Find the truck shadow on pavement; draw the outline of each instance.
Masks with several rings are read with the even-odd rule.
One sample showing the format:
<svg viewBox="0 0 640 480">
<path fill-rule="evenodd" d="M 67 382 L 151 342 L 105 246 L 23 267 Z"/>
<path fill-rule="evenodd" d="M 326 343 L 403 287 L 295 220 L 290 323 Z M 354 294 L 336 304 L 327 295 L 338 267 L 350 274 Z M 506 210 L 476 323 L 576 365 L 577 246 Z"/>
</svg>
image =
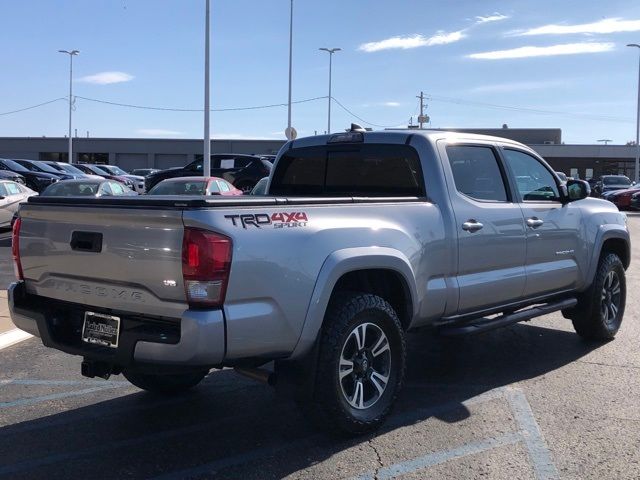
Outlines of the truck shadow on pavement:
<svg viewBox="0 0 640 480">
<path fill-rule="evenodd" d="M 549 373 L 581 358 L 599 345 L 582 342 L 575 333 L 523 324 L 473 337 L 441 338 L 426 331 L 410 334 L 406 383 L 394 412 L 385 426 L 375 434 L 354 439 L 337 438 L 317 431 L 303 417 L 293 402 L 280 398 L 268 387 L 250 382 L 228 370 L 213 372 L 195 391 L 177 397 L 158 398 L 117 381 L 123 377 L 114 377 L 116 386 L 76 397 L 66 403 L 56 401 L 2 408 L 3 423 L 13 423 L 0 429 L 0 477 L 41 478 L 229 478 L 258 479 L 279 478 L 310 468 L 306 475 L 315 478 L 339 478 L 362 474 L 379 466 L 379 456 L 368 444 L 378 437 L 405 427 L 412 428 L 433 417 L 451 424 L 460 422 L 472 415 L 463 402 L 494 389 Z M 407 432 L 406 443 L 413 444 L 413 436 L 418 435 L 421 444 L 430 445 L 432 428 L 425 428 L 416 433 Z M 22 416 L 39 418 L 23 421 Z"/>
</svg>

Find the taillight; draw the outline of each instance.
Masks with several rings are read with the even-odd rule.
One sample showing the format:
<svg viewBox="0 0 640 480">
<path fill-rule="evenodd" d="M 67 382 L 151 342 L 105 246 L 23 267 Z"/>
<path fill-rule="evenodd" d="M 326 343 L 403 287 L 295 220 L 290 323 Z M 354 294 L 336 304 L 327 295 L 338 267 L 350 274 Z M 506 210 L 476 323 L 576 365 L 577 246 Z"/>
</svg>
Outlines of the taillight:
<svg viewBox="0 0 640 480">
<path fill-rule="evenodd" d="M 186 294 L 189 305 L 193 307 L 218 307 L 224 303 L 231 264 L 232 250 L 232 242 L 230 238 L 213 232 L 187 227 L 184 230 L 182 257 L 182 268 Z"/>
<path fill-rule="evenodd" d="M 12 230 L 12 252 L 14 268 L 14 272 L 17 280 L 22 281 L 24 277 L 20 257 L 19 239 L 19 235 L 21 226 L 21 219 L 19 216 L 14 222 Z"/>
</svg>

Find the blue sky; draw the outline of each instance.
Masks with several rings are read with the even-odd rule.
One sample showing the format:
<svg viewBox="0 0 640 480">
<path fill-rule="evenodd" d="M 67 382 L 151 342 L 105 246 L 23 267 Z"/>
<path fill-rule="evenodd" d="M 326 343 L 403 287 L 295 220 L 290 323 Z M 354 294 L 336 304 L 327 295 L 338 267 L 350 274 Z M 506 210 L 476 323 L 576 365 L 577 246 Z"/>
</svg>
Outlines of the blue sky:
<svg viewBox="0 0 640 480">
<path fill-rule="evenodd" d="M 498 127 L 505 123 L 512 127 L 560 127 L 566 143 L 592 143 L 605 137 L 621 144 L 634 138 L 639 50 L 625 47 L 626 43 L 640 43 L 640 1 L 535 1 L 295 0 L 293 99 L 302 100 L 327 95 L 328 55 L 318 47 L 342 47 L 334 56 L 333 97 L 365 121 L 360 121 L 334 103 L 332 119 L 333 130 L 344 128 L 352 121 L 375 127 L 404 125 L 416 114 L 420 89 L 430 96 L 427 110 L 433 127 Z M 16 2 L 5 0 L 2 8 L 0 98 L 0 114 L 68 95 L 68 58 L 57 49 L 78 49 L 82 53 L 74 60 L 74 94 L 86 98 L 135 105 L 193 109 L 202 108 L 204 0 L 26 0 Z M 289 0 L 212 0 L 212 108 L 226 108 L 285 103 L 287 98 Z M 202 113 L 144 110 L 113 106 L 77 98 L 73 121 L 79 135 L 98 137 L 159 137 L 198 138 L 202 136 Z M 286 106 L 266 109 L 212 113 L 212 131 L 215 138 L 284 138 Z M 67 132 L 66 103 L 62 100 L 38 108 L 0 117 L 0 136 L 62 136 Z M 293 105 L 293 124 L 302 136 L 326 130 L 326 99 Z M 508 110 L 488 105 L 518 107 Z"/>
</svg>

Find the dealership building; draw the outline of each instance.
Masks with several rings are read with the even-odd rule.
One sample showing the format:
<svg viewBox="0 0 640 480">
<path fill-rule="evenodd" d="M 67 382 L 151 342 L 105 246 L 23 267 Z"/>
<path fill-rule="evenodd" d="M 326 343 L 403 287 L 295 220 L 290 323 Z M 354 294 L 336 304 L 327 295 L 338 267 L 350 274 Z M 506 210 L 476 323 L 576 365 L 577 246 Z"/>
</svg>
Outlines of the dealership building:
<svg viewBox="0 0 640 480">
<path fill-rule="evenodd" d="M 512 139 L 528 145 L 546 159 L 555 170 L 564 172 L 568 175 L 584 179 L 605 174 L 624 174 L 633 178 L 636 146 L 595 144 L 587 145 L 574 144 L 566 145 L 562 143 L 561 130 L 555 128 L 539 129 L 502 128 L 494 129 L 479 128 L 475 129 L 448 129 L 463 132 L 493 135 Z M 73 139 L 73 162 L 117 165 L 128 171 L 137 168 L 157 168 L 161 169 L 183 165 L 202 157 L 203 145 L 201 139 L 102 138 L 88 138 L 78 137 Z M 68 140 L 64 137 L 0 137 L 0 158 L 18 158 L 42 160 L 67 161 Z M 212 153 L 274 154 L 285 144 L 282 140 L 217 139 L 212 142 Z"/>
</svg>

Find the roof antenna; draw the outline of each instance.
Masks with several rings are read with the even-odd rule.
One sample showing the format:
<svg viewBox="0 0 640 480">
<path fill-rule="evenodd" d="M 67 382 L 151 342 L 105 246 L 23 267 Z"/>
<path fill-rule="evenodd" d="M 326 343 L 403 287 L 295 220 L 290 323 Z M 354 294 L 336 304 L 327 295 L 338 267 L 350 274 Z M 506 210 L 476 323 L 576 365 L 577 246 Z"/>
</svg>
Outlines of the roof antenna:
<svg viewBox="0 0 640 480">
<path fill-rule="evenodd" d="M 360 125 L 355 123 L 351 123 L 350 132 L 362 132 L 362 133 L 366 132 L 365 128 L 364 128 Z"/>
</svg>

